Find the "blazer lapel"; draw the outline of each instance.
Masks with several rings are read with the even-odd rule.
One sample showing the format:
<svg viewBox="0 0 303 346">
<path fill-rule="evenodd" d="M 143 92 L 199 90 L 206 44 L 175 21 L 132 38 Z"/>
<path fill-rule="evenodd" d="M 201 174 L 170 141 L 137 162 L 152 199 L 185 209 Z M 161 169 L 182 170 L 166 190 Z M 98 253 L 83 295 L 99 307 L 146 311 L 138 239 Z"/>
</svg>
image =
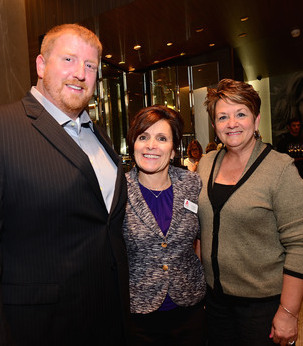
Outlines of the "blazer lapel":
<svg viewBox="0 0 303 346">
<path fill-rule="evenodd" d="M 97 178 L 87 156 L 74 141 L 65 131 L 31 94 L 28 94 L 22 101 L 24 105 L 27 115 L 33 119 L 32 124 L 62 155 L 81 171 L 88 181 L 97 197 L 104 206 L 105 208 L 105 205 L 99 186 Z"/>
<path fill-rule="evenodd" d="M 181 222 L 182 217 L 184 216 L 182 212 L 180 212 L 184 207 L 184 202 L 187 197 L 188 199 L 188 187 L 180 180 L 172 174 L 170 174 L 173 186 L 173 210 L 172 219 L 170 227 L 170 229 L 178 229 Z"/>
<path fill-rule="evenodd" d="M 128 194 L 128 199 L 131 206 L 135 211 L 137 215 L 145 225 L 147 229 L 149 229 L 156 234 L 162 238 L 165 238 L 154 216 L 148 206 L 141 192 L 137 178 L 137 172 L 138 171 L 134 170 L 130 172 L 132 178 L 128 180 L 129 185 Z"/>
</svg>

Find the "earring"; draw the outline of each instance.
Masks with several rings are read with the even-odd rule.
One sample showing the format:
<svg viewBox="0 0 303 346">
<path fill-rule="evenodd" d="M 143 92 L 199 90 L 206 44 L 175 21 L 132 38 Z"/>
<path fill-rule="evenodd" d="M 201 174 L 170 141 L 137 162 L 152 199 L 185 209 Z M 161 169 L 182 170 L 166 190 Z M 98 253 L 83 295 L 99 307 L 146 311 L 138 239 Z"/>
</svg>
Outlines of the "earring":
<svg viewBox="0 0 303 346">
<path fill-rule="evenodd" d="M 260 132 L 258 129 L 254 131 L 254 135 L 255 139 L 260 139 L 261 137 Z"/>
</svg>

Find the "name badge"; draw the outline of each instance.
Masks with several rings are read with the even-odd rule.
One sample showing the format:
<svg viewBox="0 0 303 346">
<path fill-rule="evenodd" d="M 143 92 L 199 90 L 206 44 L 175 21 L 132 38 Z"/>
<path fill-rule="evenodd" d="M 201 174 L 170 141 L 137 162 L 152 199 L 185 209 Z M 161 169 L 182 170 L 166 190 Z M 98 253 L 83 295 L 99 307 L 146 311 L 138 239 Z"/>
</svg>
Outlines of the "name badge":
<svg viewBox="0 0 303 346">
<path fill-rule="evenodd" d="M 197 213 L 198 209 L 198 205 L 192 202 L 187 199 L 185 199 L 184 204 L 184 208 L 185 208 L 193 212 L 193 213 Z"/>
</svg>

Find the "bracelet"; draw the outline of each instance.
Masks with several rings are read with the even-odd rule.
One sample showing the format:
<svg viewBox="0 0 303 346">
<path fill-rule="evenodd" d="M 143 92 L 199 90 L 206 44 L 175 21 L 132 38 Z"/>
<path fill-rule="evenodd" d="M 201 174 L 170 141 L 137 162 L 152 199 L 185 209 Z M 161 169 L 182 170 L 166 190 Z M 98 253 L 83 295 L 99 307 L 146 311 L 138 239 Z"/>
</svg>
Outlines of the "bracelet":
<svg viewBox="0 0 303 346">
<path fill-rule="evenodd" d="M 284 306 L 280 303 L 280 306 L 289 314 L 298 320 L 298 317 L 289 310 Z"/>
</svg>

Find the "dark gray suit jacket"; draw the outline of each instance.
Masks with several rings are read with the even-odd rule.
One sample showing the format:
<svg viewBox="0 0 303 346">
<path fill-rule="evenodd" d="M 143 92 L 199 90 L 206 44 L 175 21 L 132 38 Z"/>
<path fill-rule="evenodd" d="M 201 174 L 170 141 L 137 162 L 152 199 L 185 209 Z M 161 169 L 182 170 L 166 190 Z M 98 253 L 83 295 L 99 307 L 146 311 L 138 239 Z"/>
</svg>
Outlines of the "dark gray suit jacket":
<svg viewBox="0 0 303 346">
<path fill-rule="evenodd" d="M 120 161 L 101 129 L 95 128 L 96 135 L 118 167 L 116 186 L 111 211 L 107 212 L 97 179 L 87 156 L 64 130 L 29 92 L 20 102 L 0 107 L 0 284 L 0 345 L 56 346 L 81 345 L 125 345 L 125 325 L 129 310 L 128 295 L 128 269 L 126 251 L 121 229 L 127 195 L 125 179 Z"/>
</svg>

